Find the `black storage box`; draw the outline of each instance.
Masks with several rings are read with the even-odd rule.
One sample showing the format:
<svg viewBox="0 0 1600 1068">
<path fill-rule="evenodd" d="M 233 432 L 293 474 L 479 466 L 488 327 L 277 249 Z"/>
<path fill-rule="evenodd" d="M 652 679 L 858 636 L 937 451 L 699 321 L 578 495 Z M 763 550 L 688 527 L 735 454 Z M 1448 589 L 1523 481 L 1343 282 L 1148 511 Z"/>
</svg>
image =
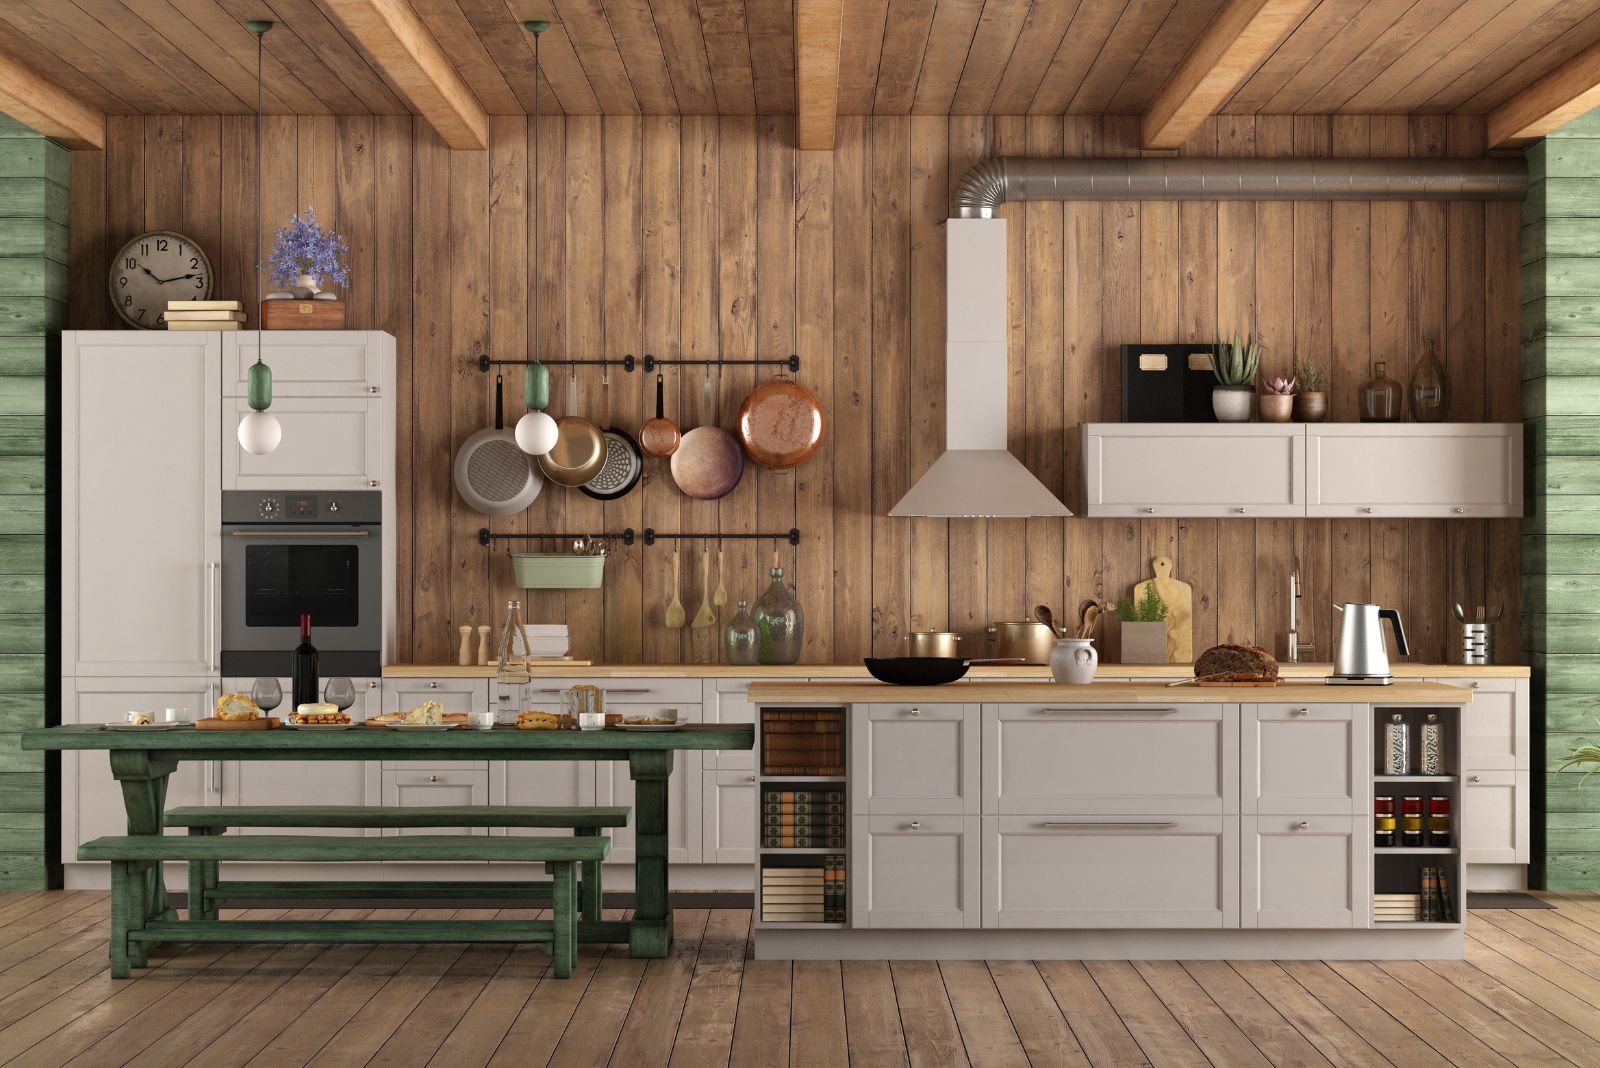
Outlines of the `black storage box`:
<svg viewBox="0 0 1600 1068">
<path fill-rule="evenodd" d="M 1211 396 L 1216 381 L 1212 368 L 1216 346 L 1209 344 L 1123 344 L 1121 348 L 1122 422 L 1216 422 Z"/>
</svg>

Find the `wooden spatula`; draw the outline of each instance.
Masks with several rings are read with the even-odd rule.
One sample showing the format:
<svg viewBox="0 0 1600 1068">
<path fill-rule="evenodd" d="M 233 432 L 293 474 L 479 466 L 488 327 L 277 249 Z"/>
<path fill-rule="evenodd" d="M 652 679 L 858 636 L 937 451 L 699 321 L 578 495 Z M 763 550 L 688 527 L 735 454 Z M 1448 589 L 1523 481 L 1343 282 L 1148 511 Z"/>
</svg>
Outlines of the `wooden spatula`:
<svg viewBox="0 0 1600 1068">
<path fill-rule="evenodd" d="M 692 628 L 701 629 L 712 626 L 715 621 L 715 617 L 710 604 L 711 591 L 709 546 L 708 542 L 703 548 L 702 559 L 702 601 L 691 624 Z"/>
<path fill-rule="evenodd" d="M 685 626 L 686 618 L 686 612 L 680 597 L 680 561 L 679 552 L 675 544 L 673 558 L 673 587 L 672 596 L 667 607 L 665 615 L 665 625 L 670 629 L 681 629 Z"/>
</svg>

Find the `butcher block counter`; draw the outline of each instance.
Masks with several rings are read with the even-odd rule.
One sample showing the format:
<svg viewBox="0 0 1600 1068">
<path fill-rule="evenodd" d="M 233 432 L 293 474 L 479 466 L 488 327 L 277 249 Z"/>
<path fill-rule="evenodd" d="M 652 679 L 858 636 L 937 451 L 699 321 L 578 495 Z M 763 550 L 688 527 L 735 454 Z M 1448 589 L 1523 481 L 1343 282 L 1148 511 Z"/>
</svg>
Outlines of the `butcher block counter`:
<svg viewBox="0 0 1600 1068">
<path fill-rule="evenodd" d="M 1170 686 L 1163 683 L 1097 683 L 1076 686 L 1044 682 L 978 681 L 936 686 L 896 686 L 875 682 L 751 683 L 748 694 L 753 704 L 861 704 L 887 702 L 952 703 L 1056 702 L 1070 704 L 1095 703 L 1118 704 L 1186 704 L 1294 702 L 1386 704 L 1462 705 L 1471 702 L 1472 690 L 1434 682 L 1404 681 L 1386 685 L 1330 685 L 1318 682 L 1283 682 L 1276 686 Z"/>
<path fill-rule="evenodd" d="M 831 679 L 858 680 L 869 678 L 862 663 L 735 666 L 718 664 L 593 664 L 583 661 L 550 661 L 531 665 L 530 674 L 536 678 L 562 678 L 566 677 L 621 678 Z M 1394 662 L 1390 668 L 1396 679 L 1516 679 L 1529 677 L 1530 668 L 1518 665 L 1467 665 Z M 384 679 L 494 678 L 496 670 L 491 666 L 409 663 L 388 665 L 381 670 Z M 1128 664 L 1100 663 L 1098 673 L 1101 678 L 1170 681 L 1191 676 L 1192 664 Z M 967 680 L 1004 679 L 1046 680 L 1051 676 L 1047 665 L 996 666 L 975 664 L 968 673 Z M 1280 663 L 1280 676 L 1286 679 L 1323 679 L 1334 670 L 1330 662 L 1307 663 Z"/>
</svg>

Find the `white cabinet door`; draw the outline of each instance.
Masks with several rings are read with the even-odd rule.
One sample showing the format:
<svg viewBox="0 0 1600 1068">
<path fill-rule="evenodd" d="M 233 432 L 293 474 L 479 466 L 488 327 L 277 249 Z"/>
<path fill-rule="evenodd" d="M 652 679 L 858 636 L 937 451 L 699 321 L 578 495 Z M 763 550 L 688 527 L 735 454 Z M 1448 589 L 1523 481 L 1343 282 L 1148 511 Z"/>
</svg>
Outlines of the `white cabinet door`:
<svg viewBox="0 0 1600 1068">
<path fill-rule="evenodd" d="M 885 928 L 975 928 L 981 925 L 980 821 L 978 816 L 940 815 L 919 816 L 853 816 L 849 888 L 851 926 Z"/>
<path fill-rule="evenodd" d="M 1241 817 L 1241 926 L 1248 928 L 1351 928 L 1371 925 L 1371 824 L 1368 816 L 1304 816 L 1263 815 Z"/>
<path fill-rule="evenodd" d="M 1527 864 L 1530 858 L 1529 826 L 1530 822 L 1530 771 L 1469 771 L 1464 777 L 1462 824 L 1462 860 L 1470 864 Z"/>
<path fill-rule="evenodd" d="M 1242 756 L 1241 813 L 1294 815 L 1359 815 L 1370 810 L 1371 777 L 1367 764 L 1370 734 L 1369 705 L 1273 703 L 1241 705 Z"/>
<path fill-rule="evenodd" d="M 391 384 L 387 381 L 384 354 L 394 349 L 394 339 L 384 332 L 374 331 L 280 331 L 267 334 L 264 360 L 272 369 L 274 406 L 279 398 L 381 396 Z M 223 335 L 225 379 L 223 385 L 225 397 L 246 397 L 249 366 L 257 360 L 260 334 L 252 330 Z"/>
<path fill-rule="evenodd" d="M 428 700 L 438 701 L 447 713 L 465 713 L 487 711 L 489 707 L 489 681 L 482 679 L 441 678 L 437 679 L 384 679 L 381 687 L 382 708 L 369 710 L 368 715 L 410 710 Z M 385 770 L 401 770 L 423 768 L 469 769 L 487 771 L 487 761 L 402 760 L 383 762 Z"/>
<path fill-rule="evenodd" d="M 435 769 L 383 770 L 381 795 L 383 805 L 417 807 L 471 805 L 487 805 L 489 801 L 488 771 L 479 770 Z M 483 827 L 389 829 L 382 832 L 386 835 L 486 834 L 489 830 Z"/>
<path fill-rule="evenodd" d="M 206 676 L 217 670 L 220 623 L 220 432 L 215 414 L 220 397 L 220 334 L 117 331 L 69 332 L 62 339 L 62 674 L 69 676 Z"/>
<path fill-rule="evenodd" d="M 222 399 L 222 488 L 230 490 L 280 490 L 287 486 L 308 491 L 383 488 L 384 400 L 366 397 L 275 397 L 270 410 L 282 427 L 282 443 L 270 453 L 258 456 L 245 452 L 236 439 L 239 422 L 252 411 L 243 396 Z"/>
<path fill-rule="evenodd" d="M 1306 514 L 1313 517 L 1520 517 L 1523 513 L 1523 425 L 1466 423 L 1400 424 L 1327 423 L 1306 425 Z"/>
<path fill-rule="evenodd" d="M 1239 817 L 1179 815 L 1121 816 L 983 816 L 983 926 L 1002 928 L 1231 928 L 1239 925 Z"/>
<path fill-rule="evenodd" d="M 852 707 L 849 716 L 849 780 L 853 812 L 861 814 L 977 814 L 980 810 L 980 706 L 937 703 L 925 705 L 883 703 Z"/>
<path fill-rule="evenodd" d="M 999 814 L 1225 814 L 1239 811 L 1239 714 L 1237 705 L 1189 704 L 1170 706 L 1100 706 L 1064 703 L 1049 705 L 1009 704 L 983 706 L 983 812 Z"/>
<path fill-rule="evenodd" d="M 758 797 L 757 778 L 753 771 L 723 770 L 703 772 L 701 861 L 705 863 L 730 864 L 752 864 L 755 860 Z"/>
<path fill-rule="evenodd" d="M 1246 424 L 1129 423 L 1084 425 L 1087 517 L 1156 515 L 1174 517 L 1299 517 L 1305 514 L 1304 426 L 1296 424 Z"/>
<path fill-rule="evenodd" d="M 121 722 L 129 710 L 192 709 L 196 715 L 208 714 L 217 686 L 206 678 L 122 678 L 64 679 L 62 719 L 64 723 Z M 63 861 L 74 862 L 79 844 L 98 837 L 125 835 L 128 831 L 121 786 L 112 776 L 108 753 L 102 749 L 62 752 L 61 853 Z M 221 803 L 221 794 L 210 789 L 219 766 L 210 761 L 181 762 L 169 778 L 166 807 Z M 185 834 L 183 828 L 167 832 Z"/>
<path fill-rule="evenodd" d="M 699 863 L 701 858 L 702 804 L 701 753 L 679 751 L 674 753 L 673 767 L 668 782 L 668 863 Z M 603 806 L 625 805 L 635 810 L 630 826 L 610 831 L 613 845 L 608 861 L 618 863 L 634 863 L 636 856 L 634 845 L 638 817 L 634 802 L 634 788 L 627 760 L 596 762 L 596 804 Z M 656 703 L 638 704 L 608 700 L 606 710 L 628 715 L 642 715 L 660 706 Z M 698 704 L 677 705 L 682 722 L 700 722 L 700 708 Z M 659 680 L 668 684 L 675 680 Z"/>
<path fill-rule="evenodd" d="M 1471 689 L 1473 700 L 1461 710 L 1462 736 L 1461 754 L 1462 768 L 1472 770 L 1528 770 L 1531 766 L 1529 681 L 1525 679 L 1482 679 L 1444 678 L 1436 681 Z"/>
<path fill-rule="evenodd" d="M 756 721 L 756 707 L 748 700 L 748 687 L 752 682 L 773 680 L 735 679 L 705 679 L 703 685 L 703 695 L 705 722 L 722 724 L 737 723 L 749 724 Z M 755 750 L 735 751 L 708 751 L 702 755 L 706 769 L 732 770 L 755 769 Z"/>
<path fill-rule="evenodd" d="M 507 805 L 575 807 L 596 805 L 596 772 L 594 763 L 589 761 L 510 761 L 489 762 L 490 803 Z M 571 828 L 509 828 L 490 832 L 496 834 L 565 836 L 572 833 Z"/>
</svg>

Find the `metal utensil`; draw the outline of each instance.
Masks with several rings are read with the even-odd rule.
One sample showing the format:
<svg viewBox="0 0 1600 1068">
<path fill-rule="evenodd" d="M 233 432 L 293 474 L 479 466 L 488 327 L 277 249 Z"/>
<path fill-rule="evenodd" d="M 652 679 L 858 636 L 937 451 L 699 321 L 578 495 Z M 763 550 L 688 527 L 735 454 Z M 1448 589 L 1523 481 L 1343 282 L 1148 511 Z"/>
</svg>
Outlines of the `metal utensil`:
<svg viewBox="0 0 1600 1068">
<path fill-rule="evenodd" d="M 643 453 L 628 433 L 612 424 L 608 372 L 603 376 L 602 433 L 604 443 L 602 464 L 595 476 L 580 488 L 586 495 L 601 500 L 613 500 L 628 494 L 639 482 L 643 471 Z"/>
<path fill-rule="evenodd" d="M 959 656 L 957 644 L 961 636 L 953 632 L 928 630 L 930 631 L 911 631 L 905 636 L 908 643 L 908 655 L 912 657 L 955 658 Z"/>
<path fill-rule="evenodd" d="M 681 440 L 681 430 L 675 423 L 664 416 L 663 397 L 664 393 L 663 376 L 658 372 L 656 386 L 656 414 L 640 428 L 640 444 L 644 452 L 653 457 L 660 458 L 670 457 L 678 448 Z"/>
<path fill-rule="evenodd" d="M 710 605 L 710 564 L 709 543 L 703 545 L 702 560 L 702 600 L 690 626 L 695 629 L 702 629 L 711 626 L 715 621 L 715 616 Z"/>
<path fill-rule="evenodd" d="M 988 658 L 974 659 L 954 657 L 894 657 L 890 658 L 865 658 L 864 663 L 871 675 L 881 682 L 896 685 L 940 685 L 956 681 L 965 675 L 970 666 L 977 664 L 1016 664 L 1026 662 L 1021 658 Z"/>
<path fill-rule="evenodd" d="M 1459 602 L 1452 602 L 1451 606 L 1453 615 L 1457 622 L 1463 624 L 1467 623 L 1466 614 L 1462 606 Z"/>
<path fill-rule="evenodd" d="M 606 440 L 599 427 L 590 421 L 575 414 L 577 406 L 576 376 L 569 378 L 567 413 L 557 421 L 558 437 L 556 445 L 547 453 L 536 457 L 538 466 L 548 480 L 572 488 L 584 485 L 600 472 L 606 460 Z"/>
<path fill-rule="evenodd" d="M 678 549 L 675 544 L 673 556 L 673 583 L 672 596 L 668 604 L 665 615 L 665 625 L 670 629 L 681 629 L 685 626 L 686 618 L 686 613 L 680 597 L 680 559 Z"/>
<path fill-rule="evenodd" d="M 717 562 L 718 583 L 712 598 L 712 603 L 720 608 L 727 604 L 729 595 L 724 583 L 724 550 L 719 542 Z"/>
<path fill-rule="evenodd" d="M 464 441 L 454 458 L 453 477 L 458 492 L 466 503 L 476 511 L 491 517 L 509 516 L 527 509 L 539 495 L 545 482 L 535 461 L 517 445 L 513 431 L 505 429 L 502 410 L 503 384 L 501 377 L 497 375 L 495 386 L 495 419 L 493 427 L 477 431 Z"/>
<path fill-rule="evenodd" d="M 1063 629 L 1057 625 L 1054 619 L 1052 610 L 1046 605 L 1040 604 L 1035 607 L 1034 612 L 1035 619 L 1049 627 L 1054 634 L 1059 638 L 1066 636 Z"/>
</svg>

